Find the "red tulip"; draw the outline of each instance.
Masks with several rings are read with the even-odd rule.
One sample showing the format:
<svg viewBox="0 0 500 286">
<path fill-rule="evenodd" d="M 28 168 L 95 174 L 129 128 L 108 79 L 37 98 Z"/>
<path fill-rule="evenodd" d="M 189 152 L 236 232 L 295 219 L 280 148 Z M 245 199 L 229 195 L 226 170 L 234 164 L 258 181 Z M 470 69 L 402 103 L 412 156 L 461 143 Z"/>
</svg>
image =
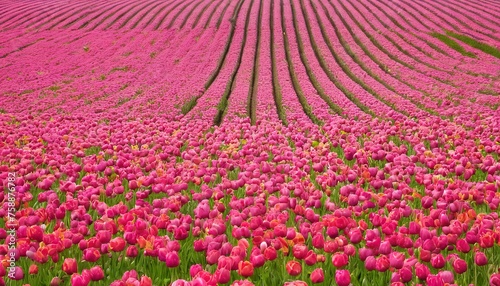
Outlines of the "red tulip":
<svg viewBox="0 0 500 286">
<path fill-rule="evenodd" d="M 277 257 L 277 252 L 275 248 L 273 247 L 269 247 L 265 249 L 263 254 L 266 259 L 267 260 L 272 261 L 276 259 Z"/>
<path fill-rule="evenodd" d="M 469 243 L 464 239 L 458 239 L 456 243 L 457 250 L 463 253 L 468 253 L 470 250 L 471 249 Z"/>
<path fill-rule="evenodd" d="M 152 279 L 147 276 L 144 275 L 142 276 L 141 277 L 139 286 L 152 286 Z"/>
<path fill-rule="evenodd" d="M 308 251 L 308 247 L 304 244 L 297 244 L 293 246 L 292 251 L 293 254 L 295 258 L 300 259 L 302 259 L 306 258 Z"/>
<path fill-rule="evenodd" d="M 299 275 L 302 271 L 302 267 L 300 263 L 294 260 L 290 260 L 286 265 L 286 270 L 291 276 L 295 276 Z"/>
<path fill-rule="evenodd" d="M 490 231 L 488 231 L 480 237 L 479 241 L 482 248 L 489 248 L 493 247 L 495 241 L 494 234 Z"/>
<path fill-rule="evenodd" d="M 238 264 L 238 274 L 244 277 L 249 277 L 253 275 L 254 269 L 254 268 L 251 262 L 249 261 L 240 261 Z"/>
<path fill-rule="evenodd" d="M 124 239 L 120 237 L 117 237 L 109 241 L 109 249 L 112 251 L 116 252 L 120 252 L 124 250 L 126 245 L 126 243 Z"/>
<path fill-rule="evenodd" d="M 66 258 L 63 263 L 62 268 L 62 269 L 66 274 L 70 275 L 78 272 L 77 268 L 77 264 L 76 259 L 72 258 Z"/>
<path fill-rule="evenodd" d="M 232 286 L 256 286 L 253 283 L 247 280 L 238 280 L 234 281 L 231 285 Z M 193 284 L 192 286 L 194 286 Z"/>
<path fill-rule="evenodd" d="M 349 286 L 349 285 L 351 281 L 350 272 L 347 270 L 336 270 L 335 277 L 335 279 L 336 283 L 340 286 Z"/>
<path fill-rule="evenodd" d="M 36 264 L 32 264 L 31 266 L 30 264 L 29 270 L 29 274 L 37 274 L 38 272 L 38 266 Z"/>
<path fill-rule="evenodd" d="M 322 283 L 324 280 L 324 273 L 322 268 L 318 268 L 314 270 L 313 271 L 310 276 L 312 283 Z"/>
<path fill-rule="evenodd" d="M 52 278 L 52 279 L 49 285 L 52 286 L 59 286 L 62 282 L 62 281 L 59 277 L 56 277 Z"/>
<path fill-rule="evenodd" d="M 314 265 L 317 261 L 317 257 L 316 253 L 312 250 L 310 250 L 307 255 L 305 259 L 304 259 L 306 264 L 309 266 L 310 266 Z"/>
<path fill-rule="evenodd" d="M 30 226 L 27 230 L 27 236 L 32 240 L 39 242 L 43 241 L 44 232 L 42 228 L 40 226 L 36 225 L 32 226 Z"/>
<path fill-rule="evenodd" d="M 313 238 L 312 240 L 312 244 L 314 248 L 321 249 L 323 249 L 325 241 L 323 235 L 320 233 L 316 233 Z"/>
<path fill-rule="evenodd" d="M 387 271 L 390 267 L 390 262 L 388 257 L 384 255 L 382 255 L 377 259 L 376 266 L 377 271 L 382 272 L 383 272 Z"/>
<path fill-rule="evenodd" d="M 420 249 L 420 258 L 419 256 L 420 260 L 421 260 L 425 262 L 430 262 L 431 258 L 432 258 L 431 253 L 430 251 L 424 249 Z"/>
<path fill-rule="evenodd" d="M 337 251 L 338 247 L 339 247 L 337 242 L 333 240 L 329 240 L 325 242 L 324 247 L 324 251 L 328 253 L 333 253 Z"/>
</svg>

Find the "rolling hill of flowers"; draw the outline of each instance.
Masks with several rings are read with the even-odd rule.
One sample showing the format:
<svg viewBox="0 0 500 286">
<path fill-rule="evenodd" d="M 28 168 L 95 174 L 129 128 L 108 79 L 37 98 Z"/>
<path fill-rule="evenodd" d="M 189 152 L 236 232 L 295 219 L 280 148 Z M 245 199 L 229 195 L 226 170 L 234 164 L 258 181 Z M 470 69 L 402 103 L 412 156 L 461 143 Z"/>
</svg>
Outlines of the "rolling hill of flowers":
<svg viewBox="0 0 500 286">
<path fill-rule="evenodd" d="M 500 286 L 500 2 L 493 0 L 160 0 L 71 0 L 28 1 L 0 0 L 0 187 L 4 190 L 0 195 L 0 285 L 111 285 L 116 286 L 291 285 L 441 285 Z"/>
</svg>

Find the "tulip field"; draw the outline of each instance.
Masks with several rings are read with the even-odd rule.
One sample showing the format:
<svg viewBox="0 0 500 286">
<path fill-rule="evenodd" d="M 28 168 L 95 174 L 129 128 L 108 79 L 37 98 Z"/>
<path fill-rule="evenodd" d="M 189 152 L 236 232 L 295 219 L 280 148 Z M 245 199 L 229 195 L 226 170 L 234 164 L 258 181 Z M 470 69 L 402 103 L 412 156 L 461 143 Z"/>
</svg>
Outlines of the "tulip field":
<svg viewBox="0 0 500 286">
<path fill-rule="evenodd" d="M 494 0 L 131 0 L 92 1 L 88 0 L 0 0 L 0 189 L 0 285 L 214 286 L 349 285 L 500 286 L 500 1 Z"/>
</svg>

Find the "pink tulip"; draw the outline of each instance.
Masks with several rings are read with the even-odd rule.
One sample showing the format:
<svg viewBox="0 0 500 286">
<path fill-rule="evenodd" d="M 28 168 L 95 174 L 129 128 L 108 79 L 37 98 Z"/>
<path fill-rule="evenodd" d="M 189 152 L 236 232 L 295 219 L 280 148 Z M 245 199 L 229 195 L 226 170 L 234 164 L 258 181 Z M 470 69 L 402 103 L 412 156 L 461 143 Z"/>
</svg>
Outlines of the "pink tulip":
<svg viewBox="0 0 500 286">
<path fill-rule="evenodd" d="M 424 264 L 419 263 L 417 262 L 415 266 L 415 273 L 417 277 L 421 280 L 426 280 L 430 273 L 430 271 L 428 267 Z"/>
<path fill-rule="evenodd" d="M 456 241 L 457 250 L 463 253 L 468 253 L 470 250 L 470 246 L 465 239 L 460 239 Z"/>
<path fill-rule="evenodd" d="M 177 267 L 180 263 L 180 259 L 178 253 L 174 251 L 172 251 L 166 255 L 165 262 L 166 266 L 170 268 L 173 268 Z"/>
<path fill-rule="evenodd" d="M 300 259 L 302 259 L 306 258 L 308 251 L 308 247 L 304 244 L 297 244 L 293 246 L 292 251 L 293 254 L 295 258 Z"/>
<path fill-rule="evenodd" d="M 495 273 L 490 276 L 490 281 L 489 279 L 490 286 L 500 286 L 500 273 Z"/>
<path fill-rule="evenodd" d="M 439 269 L 444 267 L 446 262 L 442 254 L 436 254 L 438 255 L 434 255 L 431 259 L 431 264 L 433 268 Z"/>
<path fill-rule="evenodd" d="M 8 277 L 13 280 L 22 280 L 24 278 L 24 274 L 23 270 L 19 266 L 15 266 L 13 272 L 9 272 Z"/>
<path fill-rule="evenodd" d="M 349 261 L 349 259 L 347 255 L 343 253 L 335 253 L 332 257 L 332 263 L 335 267 L 340 268 L 341 268 L 347 265 Z"/>
<path fill-rule="evenodd" d="M 403 254 L 399 252 L 392 252 L 389 256 L 390 266 L 395 268 L 397 269 L 401 269 L 403 266 L 405 258 Z"/>
<path fill-rule="evenodd" d="M 105 275 L 103 269 L 99 266 L 95 266 L 91 268 L 89 274 L 91 280 L 94 281 L 98 281 L 104 279 Z"/>
<path fill-rule="evenodd" d="M 314 283 L 322 283 L 324 280 L 324 273 L 322 268 L 318 268 L 314 270 L 313 270 L 311 274 L 310 273 L 310 278 L 313 284 Z"/>
<path fill-rule="evenodd" d="M 88 248 L 83 251 L 83 259 L 86 261 L 91 262 L 95 262 L 99 259 L 101 255 L 99 250 L 95 248 Z"/>
<path fill-rule="evenodd" d="M 82 275 L 76 273 L 72 275 L 71 276 L 71 285 L 74 286 L 87 286 L 90 282 L 90 277 Z"/>
<path fill-rule="evenodd" d="M 438 276 L 442 279 L 444 283 L 446 283 L 450 284 L 454 282 L 454 276 L 452 272 L 450 271 L 440 271 L 438 274 Z"/>
<path fill-rule="evenodd" d="M 456 273 L 461 274 L 467 271 L 467 264 L 463 259 L 457 258 L 459 259 L 455 259 L 452 263 L 453 268 Z"/>
<path fill-rule="evenodd" d="M 476 265 L 480 266 L 484 266 L 484 265 L 488 264 L 488 260 L 486 256 L 483 252 L 479 252 L 479 251 L 475 253 L 474 258 L 474 262 L 475 260 Z"/>
<path fill-rule="evenodd" d="M 222 268 L 221 269 L 217 269 L 214 274 L 214 276 L 216 279 L 217 283 L 221 284 L 225 284 L 229 282 L 230 280 L 230 272 L 228 269 Z"/>
<path fill-rule="evenodd" d="M 445 286 L 443 279 L 438 275 L 428 275 L 426 279 L 427 285 L 430 286 Z"/>
<path fill-rule="evenodd" d="M 76 259 L 72 258 L 66 258 L 63 263 L 62 268 L 62 269 L 66 274 L 70 275 L 79 271 L 77 269 L 77 264 Z"/>
<path fill-rule="evenodd" d="M 377 261 L 377 259 L 373 256 L 368 256 L 365 261 L 365 267 L 368 271 L 372 271 L 376 269 Z"/>
<path fill-rule="evenodd" d="M 347 286 L 349 285 L 351 281 L 350 272 L 347 270 L 336 270 L 335 276 L 335 280 L 338 285 L 341 286 Z"/>
</svg>

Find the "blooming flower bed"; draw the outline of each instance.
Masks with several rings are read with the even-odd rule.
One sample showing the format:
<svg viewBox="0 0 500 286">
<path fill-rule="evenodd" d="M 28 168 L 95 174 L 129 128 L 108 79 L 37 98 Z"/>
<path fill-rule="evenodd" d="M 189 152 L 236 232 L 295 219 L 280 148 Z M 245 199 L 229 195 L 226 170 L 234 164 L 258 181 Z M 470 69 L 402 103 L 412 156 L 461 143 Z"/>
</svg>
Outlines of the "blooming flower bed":
<svg viewBox="0 0 500 286">
<path fill-rule="evenodd" d="M 376 1 L 327 0 L 149 1 L 110 1 L 94 7 L 92 1 L 58 1 L 21 3 L 9 1 L 0 10 L 0 183 L 0 285 L 192 285 L 500 285 L 500 168 L 499 59 L 495 56 L 499 42 L 497 27 L 487 23 L 500 13 L 500 6 L 490 1 L 465 3 L 402 1 L 387 4 Z M 453 37 L 469 57 L 445 44 L 447 36 Z M 473 19 L 474 13 L 484 14 L 485 18 Z M 433 21 L 417 22 L 418 17 Z"/>
</svg>

